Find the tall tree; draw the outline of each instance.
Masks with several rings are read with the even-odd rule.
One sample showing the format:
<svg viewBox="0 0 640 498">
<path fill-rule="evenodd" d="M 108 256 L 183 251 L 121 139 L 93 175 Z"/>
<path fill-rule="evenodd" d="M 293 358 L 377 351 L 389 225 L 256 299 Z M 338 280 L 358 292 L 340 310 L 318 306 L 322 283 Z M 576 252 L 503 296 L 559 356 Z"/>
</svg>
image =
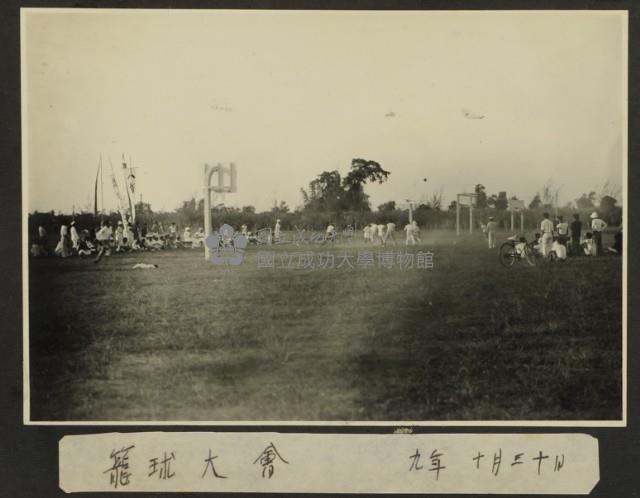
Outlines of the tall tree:
<svg viewBox="0 0 640 498">
<path fill-rule="evenodd" d="M 536 193 L 535 195 L 529 204 L 529 209 L 530 209 L 534 210 L 538 208 L 542 205 L 542 201 L 539 193 Z"/>
<path fill-rule="evenodd" d="M 378 162 L 361 158 L 354 158 L 351 162 L 351 168 L 348 174 L 344 178 L 342 183 L 345 193 L 345 197 L 343 205 L 347 210 L 361 211 L 370 209 L 368 197 L 364 192 L 364 184 L 376 182 L 380 184 L 387 180 L 390 173 L 382 168 Z"/>
<path fill-rule="evenodd" d="M 600 198 L 600 209 L 603 211 L 610 211 L 616 208 L 617 201 L 614 197 L 607 195 L 604 196 Z"/>
<path fill-rule="evenodd" d="M 310 210 L 327 211 L 334 211 L 339 209 L 341 204 L 344 191 L 342 187 L 342 180 L 339 172 L 335 170 L 323 172 L 309 184 L 308 190 L 302 194 L 305 201 L 305 208 Z"/>
<path fill-rule="evenodd" d="M 364 192 L 364 184 L 375 182 L 382 183 L 386 180 L 390 173 L 386 171 L 375 161 L 358 158 L 352 160 L 350 172 L 343 178 L 337 170 L 320 173 L 317 178 L 310 183 L 307 190 L 301 189 L 304 205 L 304 209 L 312 211 L 320 211 L 331 212 L 343 210 L 366 211 L 370 210 L 368 196 Z"/>
<path fill-rule="evenodd" d="M 596 192 L 592 190 L 589 194 L 583 193 L 580 198 L 575 200 L 576 206 L 581 209 L 591 208 L 595 207 L 596 197 Z"/>
<path fill-rule="evenodd" d="M 507 195 L 505 191 L 500 191 L 502 192 L 499 192 L 495 202 L 495 208 L 499 210 L 506 210 L 508 206 L 508 202 Z"/>
<path fill-rule="evenodd" d="M 477 195 L 476 196 L 476 207 L 481 208 L 483 208 L 487 207 L 487 194 L 486 194 L 484 185 L 480 184 L 477 184 L 474 190 Z"/>
<path fill-rule="evenodd" d="M 394 211 L 396 208 L 396 202 L 392 200 L 384 203 L 378 206 L 378 211 L 383 212 Z"/>
</svg>

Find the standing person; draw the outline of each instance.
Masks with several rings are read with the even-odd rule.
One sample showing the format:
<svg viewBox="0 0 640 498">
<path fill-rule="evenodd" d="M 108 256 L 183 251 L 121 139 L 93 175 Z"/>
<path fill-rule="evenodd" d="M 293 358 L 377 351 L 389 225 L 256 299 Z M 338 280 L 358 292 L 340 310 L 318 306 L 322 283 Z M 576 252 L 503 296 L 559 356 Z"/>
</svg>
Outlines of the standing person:
<svg viewBox="0 0 640 498">
<path fill-rule="evenodd" d="M 564 221 L 563 216 L 558 216 L 558 222 L 556 226 L 557 234 L 557 241 L 558 243 L 566 246 L 567 244 L 569 229 L 568 223 Z"/>
<path fill-rule="evenodd" d="M 495 233 L 497 228 L 497 224 L 494 220 L 494 217 L 489 217 L 489 221 L 485 227 L 485 231 L 487 235 L 489 249 L 495 248 L 495 240 L 496 236 Z"/>
<path fill-rule="evenodd" d="M 541 235 L 541 252 L 544 257 L 548 257 L 550 255 L 552 248 L 554 226 L 553 223 L 549 218 L 549 213 L 544 211 L 543 215 L 543 219 L 540 225 Z"/>
<path fill-rule="evenodd" d="M 246 224 L 242 224 L 241 227 L 241 234 L 247 238 L 248 238 L 248 227 Z"/>
<path fill-rule="evenodd" d="M 274 233 L 273 240 L 274 238 L 274 243 L 278 243 L 280 239 L 281 233 L 281 224 L 280 219 L 277 219 L 276 222 L 274 229 Z"/>
<path fill-rule="evenodd" d="M 70 237 L 72 245 L 73 250 L 78 250 L 78 246 L 80 238 L 75 225 L 77 223 L 73 220 L 70 225 Z"/>
<path fill-rule="evenodd" d="M 377 231 L 378 229 L 376 224 L 372 222 L 369 226 L 370 226 L 370 241 L 373 245 L 375 243 L 377 235 Z"/>
<path fill-rule="evenodd" d="M 384 245 L 385 229 L 386 228 L 384 224 L 378 224 L 377 227 L 377 237 L 379 238 L 381 246 L 382 245 Z"/>
<path fill-rule="evenodd" d="M 596 255 L 599 256 L 603 254 L 602 232 L 608 226 L 606 222 L 599 217 L 597 212 L 593 212 L 591 215 L 591 228 L 593 233 L 593 237 L 596 250 Z"/>
<path fill-rule="evenodd" d="M 46 235 L 46 231 L 43 226 L 39 226 L 38 229 L 38 233 L 37 240 L 38 250 L 39 254 L 44 255 L 48 255 Z"/>
<path fill-rule="evenodd" d="M 414 239 L 419 243 L 423 243 L 422 242 L 420 238 L 420 229 L 416 221 L 414 219 L 411 224 L 413 228 L 413 235 Z"/>
<path fill-rule="evenodd" d="M 388 239 L 391 238 L 393 241 L 394 246 L 398 246 L 395 237 L 395 231 L 396 225 L 392 222 L 388 222 L 386 226 L 386 230 L 383 241 L 383 245 L 386 245 Z"/>
<path fill-rule="evenodd" d="M 368 224 L 364 226 L 363 231 L 364 243 L 367 243 L 371 241 L 371 228 Z"/>
<path fill-rule="evenodd" d="M 411 224 L 407 224 L 404 228 L 405 233 L 406 231 L 406 236 L 405 245 L 414 245 L 416 244 L 415 233 L 413 223 L 409 223 Z"/>
<path fill-rule="evenodd" d="M 71 241 L 69 236 L 68 227 L 63 224 L 60 229 L 60 240 L 54 252 L 59 256 L 63 258 L 67 258 L 71 255 L 72 247 Z"/>
<path fill-rule="evenodd" d="M 580 221 L 580 217 L 578 213 L 573 215 L 574 221 L 570 224 L 571 238 L 571 243 L 572 251 L 573 255 L 579 255 L 584 254 L 580 247 L 581 243 L 581 236 L 582 222 Z"/>
</svg>

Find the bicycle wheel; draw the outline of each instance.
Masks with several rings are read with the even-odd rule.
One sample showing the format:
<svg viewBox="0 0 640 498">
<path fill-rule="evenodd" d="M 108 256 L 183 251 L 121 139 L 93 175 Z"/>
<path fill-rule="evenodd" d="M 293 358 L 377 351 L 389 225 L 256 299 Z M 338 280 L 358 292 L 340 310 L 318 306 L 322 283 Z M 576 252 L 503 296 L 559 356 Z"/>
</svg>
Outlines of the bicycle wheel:
<svg viewBox="0 0 640 498">
<path fill-rule="evenodd" d="M 525 247 L 524 252 L 525 259 L 530 266 L 536 266 L 538 263 L 538 258 L 535 253 L 533 249 L 529 247 Z"/>
<path fill-rule="evenodd" d="M 501 264 L 506 267 L 511 267 L 515 263 L 517 256 L 515 248 L 513 244 L 506 242 L 501 245 L 499 252 L 499 259 Z"/>
</svg>

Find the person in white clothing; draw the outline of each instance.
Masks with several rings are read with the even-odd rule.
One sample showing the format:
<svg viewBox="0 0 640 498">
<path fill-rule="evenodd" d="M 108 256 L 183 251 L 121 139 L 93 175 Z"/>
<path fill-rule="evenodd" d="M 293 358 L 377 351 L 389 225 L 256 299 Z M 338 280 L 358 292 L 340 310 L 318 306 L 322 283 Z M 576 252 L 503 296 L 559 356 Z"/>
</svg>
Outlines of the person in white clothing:
<svg viewBox="0 0 640 498">
<path fill-rule="evenodd" d="M 404 231 L 406 232 L 406 239 L 405 244 L 408 245 L 415 245 L 416 243 L 414 229 L 414 227 L 412 223 L 408 224 L 404 227 Z"/>
<path fill-rule="evenodd" d="M 390 238 L 393 242 L 394 246 L 398 245 L 397 244 L 395 237 L 395 230 L 396 226 L 394 222 L 389 222 L 386 226 L 386 230 L 383 241 L 383 245 L 386 245 L 387 242 Z"/>
<path fill-rule="evenodd" d="M 280 239 L 281 233 L 281 226 L 280 219 L 277 219 L 276 222 L 274 229 L 273 239 L 275 243 L 278 243 Z"/>
<path fill-rule="evenodd" d="M 71 256 L 72 252 L 72 246 L 71 241 L 69 237 L 68 227 L 65 225 L 61 225 L 60 234 L 60 240 L 55 250 L 55 254 L 63 258 Z"/>
<path fill-rule="evenodd" d="M 558 237 L 553 237 L 552 250 L 555 254 L 556 259 L 560 261 L 565 261 L 567 258 L 567 249 L 565 244 L 561 243 Z"/>
<path fill-rule="evenodd" d="M 549 213 L 545 212 L 543 215 L 543 219 L 540 225 L 541 233 L 541 252 L 544 257 L 548 257 L 550 254 L 552 249 L 553 235 L 554 228 L 553 223 L 549 218 Z"/>
<path fill-rule="evenodd" d="M 489 249 L 495 248 L 495 233 L 497 228 L 497 224 L 494 220 L 494 217 L 489 217 L 489 220 L 487 224 L 484 229 L 487 236 Z"/>
<path fill-rule="evenodd" d="M 375 243 L 377 238 L 378 228 L 376 224 L 374 223 L 369 224 L 370 230 L 370 241 L 373 245 Z"/>
<path fill-rule="evenodd" d="M 593 212 L 591 215 L 591 226 L 595 247 L 596 255 L 602 255 L 604 250 L 602 240 L 602 233 L 608 226 L 606 222 L 599 217 L 597 212 Z"/>
<path fill-rule="evenodd" d="M 371 229 L 370 225 L 365 225 L 363 229 L 364 242 L 367 243 L 371 242 Z"/>
<path fill-rule="evenodd" d="M 70 235 L 72 246 L 75 251 L 76 249 L 77 251 L 80 238 L 75 225 L 75 221 L 72 221 L 70 225 Z"/>
<path fill-rule="evenodd" d="M 379 238 L 381 245 L 384 245 L 385 232 L 385 228 L 386 228 L 384 224 L 378 224 L 377 227 L 377 237 Z"/>
<path fill-rule="evenodd" d="M 558 216 L 558 222 L 556 226 L 558 241 L 558 243 L 562 244 L 566 246 L 568 240 L 569 228 L 569 224 L 563 220 L 563 216 Z"/>
<path fill-rule="evenodd" d="M 333 223 L 329 223 L 326 230 L 325 235 L 325 237 L 323 241 L 323 244 L 330 242 L 333 244 L 335 241 L 336 235 L 336 231 L 335 226 Z"/>
<path fill-rule="evenodd" d="M 414 219 L 411 224 L 413 228 L 413 236 L 415 240 L 419 243 L 421 243 L 420 234 L 420 229 L 416 221 Z"/>
<path fill-rule="evenodd" d="M 592 232 L 587 232 L 584 238 L 581 242 L 580 245 L 583 251 L 586 256 L 596 256 L 596 248 Z"/>
</svg>

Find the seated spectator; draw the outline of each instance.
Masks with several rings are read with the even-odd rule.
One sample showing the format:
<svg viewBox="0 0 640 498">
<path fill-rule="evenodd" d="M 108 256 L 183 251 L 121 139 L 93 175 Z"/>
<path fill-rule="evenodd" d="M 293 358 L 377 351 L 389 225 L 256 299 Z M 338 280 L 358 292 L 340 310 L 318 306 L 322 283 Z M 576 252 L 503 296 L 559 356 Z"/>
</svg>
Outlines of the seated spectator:
<svg viewBox="0 0 640 498">
<path fill-rule="evenodd" d="M 584 254 L 588 256 L 595 256 L 597 252 L 597 248 L 595 242 L 593 238 L 593 232 L 587 232 L 584 239 L 582 240 L 581 245 Z"/>
<path fill-rule="evenodd" d="M 561 242 L 562 239 L 560 235 L 556 237 L 553 237 L 552 250 L 555 254 L 556 259 L 560 261 L 565 261 L 567 258 L 567 249 L 565 243 Z"/>
<path fill-rule="evenodd" d="M 80 235 L 80 239 L 78 241 L 77 251 L 78 255 L 83 256 L 90 256 L 92 253 L 92 246 L 90 242 L 84 237 Z"/>
</svg>

